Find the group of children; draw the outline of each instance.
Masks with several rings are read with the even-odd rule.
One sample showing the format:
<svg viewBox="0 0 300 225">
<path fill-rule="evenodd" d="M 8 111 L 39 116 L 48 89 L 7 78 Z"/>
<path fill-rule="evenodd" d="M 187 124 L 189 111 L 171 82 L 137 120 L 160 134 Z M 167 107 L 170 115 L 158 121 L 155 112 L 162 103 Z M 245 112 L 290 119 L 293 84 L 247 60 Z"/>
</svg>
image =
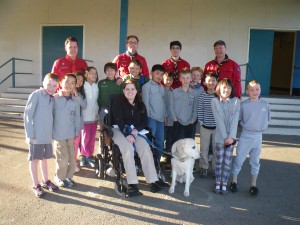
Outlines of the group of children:
<svg viewBox="0 0 300 225">
<path fill-rule="evenodd" d="M 30 95 L 25 109 L 24 118 L 26 136 L 29 149 L 30 172 L 33 182 L 33 190 L 36 196 L 41 198 L 45 193 L 43 188 L 52 191 L 58 190 L 58 186 L 66 186 L 70 187 L 74 186 L 73 173 L 80 170 L 77 160 L 79 148 L 81 153 L 80 166 L 94 166 L 93 157 L 98 118 L 100 122 L 100 129 L 104 122 L 105 111 L 108 107 L 110 94 L 122 94 L 121 82 L 130 79 L 135 79 L 138 88 L 138 92 L 146 106 L 148 118 L 148 126 L 155 138 L 156 154 L 159 159 L 166 152 L 170 152 L 172 144 L 183 138 L 195 138 L 196 126 L 199 121 L 201 144 L 200 175 L 205 178 L 208 173 L 210 148 L 212 152 L 212 166 L 216 180 L 214 189 L 215 193 L 227 194 L 227 184 L 231 168 L 232 155 L 236 140 L 238 122 L 241 120 L 242 132 L 237 150 L 237 156 L 233 168 L 233 180 L 230 187 L 233 193 L 237 191 L 237 176 L 246 157 L 250 154 L 251 174 L 251 194 L 257 195 L 256 179 L 258 174 L 262 132 L 267 128 L 270 115 L 268 103 L 260 99 L 260 84 L 252 80 L 245 89 L 250 99 L 241 103 L 239 99 L 234 96 L 234 88 L 232 82 L 228 79 L 219 80 L 216 74 L 206 74 L 203 87 L 201 83 L 203 71 L 200 67 L 182 70 L 179 75 L 182 86 L 172 89 L 173 78 L 172 73 L 166 71 L 162 65 L 158 64 L 154 65 L 151 70 L 151 80 L 141 74 L 142 66 L 140 60 L 132 60 L 128 68 L 129 74 L 121 79 L 116 77 L 118 69 L 116 64 L 112 63 L 105 64 L 104 71 L 106 78 L 98 82 L 98 74 L 95 67 L 87 67 L 85 73 L 65 74 L 59 82 L 58 76 L 52 73 L 46 75 L 43 82 L 43 87 Z M 52 139 L 56 165 L 55 184 L 48 179 L 47 160 L 52 157 Z M 41 161 L 42 177 L 42 185 L 38 183 L 37 166 L 39 160 Z M 166 170 L 170 169 L 170 157 L 167 157 Z M 60 89 L 56 90 L 60 83 Z"/>
</svg>

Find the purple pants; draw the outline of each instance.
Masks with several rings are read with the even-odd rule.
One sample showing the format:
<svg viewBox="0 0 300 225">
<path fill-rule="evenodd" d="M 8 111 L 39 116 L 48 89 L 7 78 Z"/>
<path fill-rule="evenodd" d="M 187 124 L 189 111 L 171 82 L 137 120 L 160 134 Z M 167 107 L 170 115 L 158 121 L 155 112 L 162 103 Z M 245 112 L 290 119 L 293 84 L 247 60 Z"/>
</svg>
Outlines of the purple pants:
<svg viewBox="0 0 300 225">
<path fill-rule="evenodd" d="M 93 122 L 95 123 L 85 124 L 84 123 L 84 128 L 81 132 L 81 154 L 86 157 L 91 157 L 94 153 L 95 140 L 96 136 L 97 125 L 97 121 Z"/>
</svg>

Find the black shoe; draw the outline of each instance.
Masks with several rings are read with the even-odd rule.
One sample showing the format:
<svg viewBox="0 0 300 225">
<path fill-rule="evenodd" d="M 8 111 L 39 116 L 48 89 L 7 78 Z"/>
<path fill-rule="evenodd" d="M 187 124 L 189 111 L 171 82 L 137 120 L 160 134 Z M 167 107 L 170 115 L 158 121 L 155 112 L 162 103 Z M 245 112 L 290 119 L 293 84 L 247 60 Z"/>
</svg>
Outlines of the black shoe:
<svg viewBox="0 0 300 225">
<path fill-rule="evenodd" d="M 155 183 L 151 183 L 150 186 L 150 190 L 152 193 L 156 193 L 162 190 L 162 188 L 161 188 Z"/>
<path fill-rule="evenodd" d="M 162 189 L 165 188 L 170 187 L 170 185 L 169 184 L 165 182 L 160 179 L 159 180 L 154 183 L 158 186 L 158 187 Z"/>
<path fill-rule="evenodd" d="M 237 187 L 237 183 L 235 182 L 231 182 L 230 188 L 231 192 L 235 193 L 236 192 L 238 191 Z"/>
<path fill-rule="evenodd" d="M 257 196 L 259 193 L 259 191 L 257 187 L 253 186 L 252 186 L 249 191 L 251 192 L 249 193 L 253 196 Z"/>
<path fill-rule="evenodd" d="M 128 188 L 125 195 L 127 197 L 131 197 L 141 195 L 143 194 L 140 192 L 138 187 L 137 184 L 130 184 L 129 183 Z"/>
<path fill-rule="evenodd" d="M 199 173 L 201 178 L 207 178 L 208 174 L 208 170 L 203 168 L 200 168 L 200 169 Z"/>
</svg>

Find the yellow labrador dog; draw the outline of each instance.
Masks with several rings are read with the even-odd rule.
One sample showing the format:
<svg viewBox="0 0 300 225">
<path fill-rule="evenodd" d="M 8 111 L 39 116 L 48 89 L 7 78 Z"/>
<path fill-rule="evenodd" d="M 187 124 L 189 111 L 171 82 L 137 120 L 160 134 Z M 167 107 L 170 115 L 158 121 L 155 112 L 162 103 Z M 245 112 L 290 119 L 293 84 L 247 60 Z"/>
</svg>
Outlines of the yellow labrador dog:
<svg viewBox="0 0 300 225">
<path fill-rule="evenodd" d="M 172 182 L 169 191 L 170 194 L 174 193 L 176 182 L 177 180 L 181 183 L 185 182 L 185 189 L 183 194 L 187 197 L 189 196 L 189 189 L 192 182 L 194 180 L 193 171 L 195 160 L 200 158 L 200 153 L 198 149 L 194 139 L 190 138 L 184 138 L 186 139 L 181 139 L 175 142 L 172 147 L 172 154 L 173 158 L 171 159 L 172 169 Z"/>
</svg>

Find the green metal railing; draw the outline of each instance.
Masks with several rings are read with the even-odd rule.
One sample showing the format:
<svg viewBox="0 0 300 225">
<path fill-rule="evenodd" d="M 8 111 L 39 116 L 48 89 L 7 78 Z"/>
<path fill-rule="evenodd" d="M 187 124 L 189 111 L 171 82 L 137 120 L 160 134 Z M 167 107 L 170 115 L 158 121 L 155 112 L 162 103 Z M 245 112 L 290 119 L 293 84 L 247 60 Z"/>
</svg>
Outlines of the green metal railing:
<svg viewBox="0 0 300 225">
<path fill-rule="evenodd" d="M 9 63 L 12 62 L 12 72 L 5 78 L 0 82 L 0 85 L 5 82 L 8 78 L 12 77 L 12 87 L 15 87 L 16 79 L 16 75 L 21 74 L 27 74 L 32 75 L 33 73 L 17 72 L 16 71 L 16 62 L 17 60 L 22 61 L 33 62 L 33 60 L 24 59 L 18 58 L 14 58 L 14 57 L 12 58 L 0 66 L 0 69 Z"/>
<path fill-rule="evenodd" d="M 248 85 L 246 84 L 252 80 L 257 80 L 254 74 L 250 65 L 248 64 L 250 63 L 244 63 L 246 64 L 242 64 L 238 65 L 241 66 L 239 67 L 246 66 L 246 74 L 245 79 L 242 79 L 243 82 L 245 82 L 245 86 Z M 245 88 L 243 93 L 241 94 L 245 94 L 245 89 L 247 88 Z M 251 75 L 251 80 L 250 78 Z"/>
</svg>

